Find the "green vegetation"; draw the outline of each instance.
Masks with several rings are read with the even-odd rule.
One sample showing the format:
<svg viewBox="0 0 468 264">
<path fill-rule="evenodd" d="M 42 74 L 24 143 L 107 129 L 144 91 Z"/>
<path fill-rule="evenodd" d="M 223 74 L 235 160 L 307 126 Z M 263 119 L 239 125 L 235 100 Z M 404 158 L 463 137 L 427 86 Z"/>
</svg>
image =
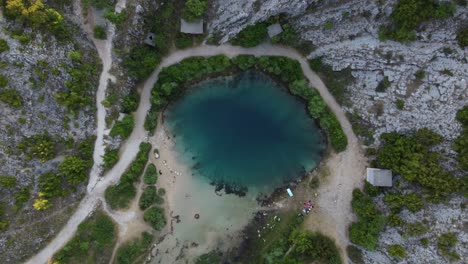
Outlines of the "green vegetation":
<svg viewBox="0 0 468 264">
<path fill-rule="evenodd" d="M 11 176 L 0 176 L 0 185 L 1 187 L 9 189 L 15 187 L 17 182 L 17 179 L 15 177 Z"/>
<path fill-rule="evenodd" d="M 83 3 L 84 7 L 88 8 L 92 6 L 98 9 L 99 10 L 101 10 L 105 8 L 111 8 L 114 4 L 115 1 L 113 0 L 83 0 Z"/>
<path fill-rule="evenodd" d="M 59 164 L 58 168 L 60 173 L 67 179 L 67 182 L 73 185 L 76 185 L 84 181 L 87 177 L 88 170 L 89 166 L 88 161 L 84 160 L 78 156 L 69 156 L 64 158 L 63 162 Z"/>
<path fill-rule="evenodd" d="M 25 153 L 27 159 L 35 158 L 43 162 L 51 159 L 55 157 L 56 153 L 56 142 L 49 134 L 45 133 L 43 134 L 39 134 L 28 137 L 22 140 L 17 144 L 17 148 L 21 151 Z"/>
<path fill-rule="evenodd" d="M 7 41 L 3 39 L 0 39 L 0 54 L 4 52 L 9 50 L 10 49 Z"/>
<path fill-rule="evenodd" d="M 142 80 L 149 76 L 161 61 L 161 56 L 151 48 L 146 46 L 136 47 L 131 50 L 124 58 L 123 65 L 127 70 L 130 75 L 138 80 Z"/>
<path fill-rule="evenodd" d="M 405 101 L 401 99 L 397 99 L 396 102 L 396 106 L 398 110 L 402 110 L 404 109 Z"/>
<path fill-rule="evenodd" d="M 349 67 L 339 71 L 334 71 L 331 66 L 323 63 L 321 57 L 310 60 L 309 65 L 313 71 L 318 73 L 330 92 L 338 102 L 342 105 L 348 103 L 346 100 L 346 94 L 347 86 L 353 82 L 354 82 L 354 78 L 351 73 L 351 69 Z"/>
<path fill-rule="evenodd" d="M 389 255 L 395 257 L 399 258 L 403 258 L 407 256 L 407 252 L 406 251 L 401 245 L 397 244 L 393 245 L 390 245 L 388 249 Z"/>
<path fill-rule="evenodd" d="M 37 0 L 33 2 L 20 0 L 3 0 L 4 8 L 4 14 L 6 18 L 13 20 L 19 20 L 35 29 L 39 29 L 48 32 L 52 32 L 58 39 L 62 40 L 68 37 L 69 33 L 63 21 L 63 17 L 54 9 L 45 4 L 41 0 Z"/>
<path fill-rule="evenodd" d="M 0 75 L 0 88 L 2 88 L 6 87 L 9 81 L 7 77 L 1 74 Z"/>
<path fill-rule="evenodd" d="M 104 19 L 105 18 L 114 24 L 118 27 L 120 27 L 126 20 L 128 16 L 128 14 L 126 10 L 124 8 L 120 13 L 114 12 L 116 11 L 112 8 L 111 8 L 103 14 Z"/>
<path fill-rule="evenodd" d="M 104 170 L 108 170 L 112 168 L 119 160 L 119 150 L 117 149 L 106 149 L 105 153 L 103 157 L 104 165 Z"/>
<path fill-rule="evenodd" d="M 441 155 L 430 150 L 431 147 L 442 142 L 442 137 L 426 128 L 421 128 L 411 135 L 403 135 L 395 132 L 382 134 L 381 138 L 383 142 L 383 146 L 378 150 L 377 160 L 379 167 L 391 169 L 395 174 L 399 174 L 405 181 L 418 183 L 422 186 L 427 197 L 436 200 L 446 197 L 452 193 L 460 190 L 461 185 L 454 176 L 444 170 L 439 163 L 442 159 Z M 415 203 L 414 210 L 418 210 L 418 199 L 412 196 L 410 201 Z"/>
<path fill-rule="evenodd" d="M 300 41 L 297 32 L 293 29 L 291 25 L 287 24 L 284 24 L 283 26 L 282 24 L 283 32 L 278 35 L 273 37 L 271 41 L 273 42 L 271 43 L 277 44 L 276 43 L 294 47 L 298 47 L 297 46 Z"/>
<path fill-rule="evenodd" d="M 185 6 L 182 12 L 183 16 L 184 19 L 188 21 L 195 21 L 201 18 L 207 6 L 207 4 L 206 0 L 186 0 L 185 5 Z"/>
<path fill-rule="evenodd" d="M 336 264 L 342 263 L 341 257 L 339 252 L 333 240 L 322 234 L 318 232 L 312 233 L 308 231 L 301 231 L 297 230 L 294 230 L 289 238 L 290 241 L 293 245 L 293 253 L 294 257 L 288 256 L 287 259 L 296 260 L 305 259 L 309 259 L 323 263 Z"/>
<path fill-rule="evenodd" d="M 392 213 L 387 217 L 387 224 L 393 227 L 402 226 L 406 223 L 397 215 L 398 214 Z"/>
<path fill-rule="evenodd" d="M 195 260 L 195 264 L 217 264 L 221 263 L 221 260 L 217 251 L 213 250 L 213 251 L 201 255 Z"/>
<path fill-rule="evenodd" d="M 159 231 L 163 229 L 165 226 L 167 222 L 165 216 L 164 209 L 162 208 L 157 207 L 154 207 L 150 208 L 144 212 L 144 221 L 149 223 L 154 229 Z"/>
<path fill-rule="evenodd" d="M 425 72 L 426 71 L 419 69 L 421 70 L 416 71 L 415 75 L 416 79 L 420 80 L 424 79 L 426 75 Z"/>
<path fill-rule="evenodd" d="M 94 27 L 93 32 L 95 38 L 103 40 L 107 38 L 107 36 L 106 29 L 102 26 L 98 25 Z"/>
<path fill-rule="evenodd" d="M 321 127 L 328 135 L 330 143 L 335 150 L 339 152 L 345 149 L 347 145 L 347 139 L 338 121 L 335 116 L 326 105 L 320 95 L 315 89 L 311 89 L 308 83 L 304 78 L 300 64 L 296 61 L 285 57 L 267 56 L 256 58 L 252 56 L 243 55 L 230 59 L 223 55 L 219 55 L 207 58 L 201 57 L 192 57 L 184 60 L 177 64 L 162 69 L 159 75 L 159 78 L 152 91 L 151 101 L 152 105 L 145 122 L 145 129 L 152 132 L 156 127 L 156 118 L 159 112 L 170 102 L 181 96 L 185 89 L 187 82 L 197 80 L 207 76 L 218 75 L 225 73 L 248 69 L 254 67 L 277 78 L 286 84 L 292 94 L 298 96 L 307 101 L 308 105 L 309 113 L 312 117 L 318 120 Z"/>
<path fill-rule="evenodd" d="M 260 44 L 266 39 L 268 35 L 267 28 L 267 24 L 263 22 L 259 23 L 257 23 L 253 25 L 250 25 L 241 30 L 237 35 L 236 38 L 231 41 L 233 45 L 238 45 L 244 47 L 252 47 L 256 46 Z"/>
<path fill-rule="evenodd" d="M 454 14 L 456 7 L 454 3 L 442 1 L 430 0 L 399 0 L 394 9 L 390 17 L 391 17 L 392 22 L 390 26 L 382 26 L 379 33 L 379 38 L 382 40 L 391 39 L 402 42 L 407 42 L 415 40 L 416 36 L 414 32 L 419 26 L 422 23 L 434 19 L 445 19 L 450 17 Z"/>
<path fill-rule="evenodd" d="M 363 264 L 365 263 L 363 259 L 362 252 L 359 248 L 358 248 L 354 246 L 350 245 L 346 248 L 348 256 L 354 264 Z"/>
<path fill-rule="evenodd" d="M 48 199 L 61 196 L 65 194 L 65 192 L 62 187 L 63 183 L 63 180 L 61 175 L 49 171 L 39 176 L 39 190 L 43 195 L 44 199 Z"/>
<path fill-rule="evenodd" d="M 117 249 L 115 260 L 116 264 L 130 264 L 135 263 L 136 260 L 149 250 L 153 237 L 150 233 L 144 232 L 142 234 L 142 238 L 137 239 L 131 242 L 123 244 L 122 246 Z"/>
<path fill-rule="evenodd" d="M 155 165 L 151 163 L 151 164 L 148 165 L 146 171 L 144 175 L 144 183 L 148 185 L 152 185 L 156 184 L 158 176 L 157 173 L 157 169 Z"/>
<path fill-rule="evenodd" d="M 154 204 L 161 204 L 165 201 L 164 200 L 161 196 L 156 190 L 156 187 L 152 186 L 147 186 L 149 187 L 146 187 L 139 201 L 139 206 L 141 210 L 144 210 L 148 208 Z"/>
<path fill-rule="evenodd" d="M 457 37 L 456 37 L 459 44 L 461 48 L 464 48 L 468 46 L 468 27 L 464 27 L 466 28 L 462 28 L 457 31 Z"/>
<path fill-rule="evenodd" d="M 84 107 L 91 105 L 94 101 L 92 94 L 95 86 L 95 82 L 92 78 L 97 75 L 98 70 L 97 63 L 87 63 L 79 51 L 73 51 L 68 53 L 68 57 L 73 61 L 73 68 L 68 68 L 67 71 L 71 76 L 71 80 L 65 81 L 65 85 L 69 90 L 59 92 L 55 95 L 57 102 L 61 105 L 66 107 L 73 114 Z"/>
<path fill-rule="evenodd" d="M 112 137 L 120 136 L 122 139 L 126 139 L 129 137 L 133 130 L 134 126 L 134 117 L 131 115 L 125 115 L 121 121 L 116 121 L 109 134 Z"/>
<path fill-rule="evenodd" d="M 179 33 L 174 41 L 174 43 L 177 49 L 184 49 L 192 46 L 193 45 L 193 41 L 191 35 L 189 34 Z"/>
<path fill-rule="evenodd" d="M 452 147 L 457 153 L 457 159 L 459 167 L 463 170 L 468 170 L 468 104 L 458 111 L 456 117 L 457 121 L 461 123 L 462 127 L 462 130 L 459 136 L 455 139 Z"/>
<path fill-rule="evenodd" d="M 410 194 L 403 195 L 399 194 L 387 194 L 384 199 L 385 202 L 389 205 L 393 212 L 398 212 L 404 207 L 408 208 L 411 212 L 416 212 L 422 209 L 424 203 L 421 197 L 414 193 L 410 193 Z"/>
<path fill-rule="evenodd" d="M 8 228 L 9 224 L 9 221 L 5 219 L 3 219 L 4 215 L 4 211 L 3 204 L 4 203 L 0 202 L 0 233 Z"/>
<path fill-rule="evenodd" d="M 130 165 L 129 167 L 121 177 L 120 182 L 116 185 L 110 186 L 106 189 L 105 194 L 105 198 L 110 207 L 115 210 L 118 209 L 126 208 L 130 202 L 134 197 L 136 193 L 136 190 L 133 184 L 143 172 L 143 171 L 148 160 L 148 154 L 151 148 L 151 144 L 147 143 L 141 143 L 139 147 L 139 151 L 134 161 Z"/>
<path fill-rule="evenodd" d="M 16 209 L 21 209 L 24 205 L 30 198 L 30 195 L 29 186 L 24 186 L 26 187 L 21 188 L 18 192 L 14 194 L 15 201 L 15 205 Z"/>
<path fill-rule="evenodd" d="M 456 246 L 457 242 L 457 237 L 452 233 L 446 233 L 444 234 L 443 234 L 437 238 L 437 247 L 441 254 L 449 259 L 449 261 L 455 261 L 460 259 L 460 257 L 452 248 Z"/>
<path fill-rule="evenodd" d="M 429 240 L 427 238 L 424 238 L 420 239 L 420 242 L 422 246 L 427 248 L 429 245 Z"/>
<path fill-rule="evenodd" d="M 380 81 L 377 86 L 375 90 L 377 91 L 375 92 L 379 92 L 381 93 L 385 92 L 388 87 L 390 87 L 391 84 L 387 76 L 384 76 L 383 80 Z"/>
<path fill-rule="evenodd" d="M 333 29 L 334 25 L 335 24 L 331 21 L 327 21 L 326 23 L 325 21 L 323 28 L 324 26 L 324 29 L 328 30 Z"/>
<path fill-rule="evenodd" d="M 406 224 L 406 229 L 407 233 L 411 236 L 420 236 L 426 233 L 429 229 L 426 225 L 421 222 L 413 222 L 415 223 L 410 223 Z"/>
<path fill-rule="evenodd" d="M 15 90 L 9 89 L 2 89 L 4 90 L 0 90 L 0 101 L 1 101 L 13 107 L 21 107 L 23 104 L 23 100 L 19 92 Z"/>
<path fill-rule="evenodd" d="M 72 239 L 58 252 L 54 255 L 53 259 L 59 263 L 104 263 L 110 260 L 112 253 L 113 247 L 116 241 L 117 230 L 111 218 L 101 211 L 97 211 L 89 218 L 84 221 L 79 225 L 76 233 Z"/>
<path fill-rule="evenodd" d="M 122 98 L 121 111 L 121 112 L 129 114 L 137 110 L 139 101 L 139 96 L 134 90 L 127 95 Z"/>
<path fill-rule="evenodd" d="M 363 247 L 370 250 L 375 250 L 377 247 L 377 245 L 379 234 L 382 229 L 384 225 L 385 221 L 384 217 L 378 212 L 371 198 L 367 195 L 363 193 L 358 189 L 353 190 L 352 208 L 358 217 L 358 221 L 352 224 L 349 229 L 349 236 L 351 241 L 355 244 Z"/>
</svg>

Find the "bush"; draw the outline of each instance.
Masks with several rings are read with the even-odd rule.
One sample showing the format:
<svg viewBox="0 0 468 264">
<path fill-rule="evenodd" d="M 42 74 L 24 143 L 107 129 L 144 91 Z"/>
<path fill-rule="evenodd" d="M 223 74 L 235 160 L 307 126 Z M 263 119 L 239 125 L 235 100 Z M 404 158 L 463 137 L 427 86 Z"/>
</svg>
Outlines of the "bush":
<svg viewBox="0 0 468 264">
<path fill-rule="evenodd" d="M 39 190 L 43 195 L 44 198 L 48 199 L 56 197 L 61 196 L 65 193 L 62 187 L 63 182 L 62 177 L 58 174 L 57 174 L 50 171 L 40 175 L 39 180 Z"/>
<path fill-rule="evenodd" d="M 298 47 L 298 46 L 300 42 L 297 32 L 293 29 L 291 25 L 287 24 L 285 24 L 281 27 L 283 27 L 283 32 L 280 34 L 272 38 L 272 43 L 277 43 L 285 45 L 294 47 Z"/>
<path fill-rule="evenodd" d="M 3 39 L 0 39 L 0 54 L 4 52 L 9 50 L 10 49 L 7 41 Z"/>
<path fill-rule="evenodd" d="M 387 76 L 384 76 L 383 80 L 379 82 L 379 83 L 376 88 L 376 92 L 380 92 L 381 93 L 385 92 L 388 87 L 390 87 L 391 84 Z"/>
<path fill-rule="evenodd" d="M 9 89 L 5 89 L 0 91 L 0 101 L 1 101 L 13 107 L 21 107 L 23 104 L 23 100 L 19 92 L 15 90 Z"/>
<path fill-rule="evenodd" d="M 420 80 L 424 79 L 426 75 L 425 76 L 425 71 L 423 70 L 420 70 L 416 71 L 415 75 L 416 79 Z"/>
<path fill-rule="evenodd" d="M 341 257 L 339 252 L 333 240 L 326 236 L 318 232 L 312 233 L 305 231 L 300 231 L 296 229 L 291 234 L 289 238 L 294 249 L 293 253 L 296 255 L 296 259 L 299 257 L 305 256 L 309 257 L 313 260 L 316 260 L 322 263 L 337 264 L 342 263 Z"/>
<path fill-rule="evenodd" d="M 373 185 L 366 181 L 365 180 L 364 189 L 364 193 L 370 196 L 370 197 L 374 197 L 382 193 L 382 189 L 381 188 L 377 186 L 373 186 Z"/>
<path fill-rule="evenodd" d="M 250 25 L 246 27 L 239 32 L 236 37 L 232 42 L 235 45 L 239 45 L 243 47 L 253 47 L 258 45 L 262 43 L 266 38 L 268 34 L 267 30 L 267 26 L 266 23 L 261 22 L 253 25 Z"/>
<path fill-rule="evenodd" d="M 126 20 L 128 16 L 128 14 L 126 10 L 124 8 L 120 13 L 114 12 L 116 11 L 112 8 L 111 8 L 103 14 L 104 19 L 105 18 L 114 24 L 118 27 L 122 25 Z"/>
<path fill-rule="evenodd" d="M 191 36 L 189 34 L 179 33 L 176 38 L 174 42 L 175 46 L 179 49 L 184 49 L 192 46 L 193 45 L 193 41 Z"/>
<path fill-rule="evenodd" d="M 9 176 L 0 176 L 0 186 L 2 186 L 4 188 L 12 188 L 16 186 L 17 180 L 15 177 Z"/>
<path fill-rule="evenodd" d="M 257 62 L 257 59 L 252 55 L 241 55 L 234 57 L 232 60 L 233 64 L 237 66 L 240 69 L 244 71 L 254 67 Z"/>
<path fill-rule="evenodd" d="M 410 223 L 406 224 L 406 229 L 407 233 L 411 236 L 419 236 L 425 234 L 429 229 L 428 227 L 421 222 L 413 222 L 415 223 Z"/>
<path fill-rule="evenodd" d="M 183 14 L 183 18 L 188 21 L 195 21 L 200 18 L 203 14 L 207 6 L 207 4 L 205 0 L 187 0 L 185 3 L 185 7 L 182 12 Z"/>
<path fill-rule="evenodd" d="M 148 208 L 154 204 L 156 199 L 157 194 L 156 187 L 152 186 L 147 186 L 149 187 L 146 187 L 140 198 L 139 202 L 139 206 L 141 210 L 144 210 Z"/>
<path fill-rule="evenodd" d="M 396 194 L 387 194 L 384 199 L 385 202 L 389 204 L 389 205 L 394 212 L 399 212 L 403 207 L 407 207 L 410 211 L 415 212 L 421 210 L 424 204 L 422 198 L 418 196 L 418 195 L 414 193 L 411 193 L 406 195 Z"/>
<path fill-rule="evenodd" d="M 123 97 L 122 102 L 121 111 L 128 114 L 133 112 L 137 110 L 139 101 L 139 96 L 134 90 L 127 95 Z"/>
<path fill-rule="evenodd" d="M 55 157 L 56 153 L 56 142 L 49 134 L 45 133 L 43 134 L 39 134 L 28 137 L 20 141 L 17 145 L 18 149 L 22 151 L 26 154 L 26 158 L 30 159 L 31 158 L 36 158 L 42 162 L 49 160 Z"/>
<path fill-rule="evenodd" d="M 462 28 L 457 31 L 457 35 L 456 38 L 461 48 L 464 48 L 468 46 L 468 27 L 464 28 Z"/>
<path fill-rule="evenodd" d="M 329 30 L 333 28 L 334 27 L 334 23 L 331 21 L 326 21 L 328 22 L 325 22 L 323 27 L 325 28 L 323 29 Z"/>
<path fill-rule="evenodd" d="M 153 238 L 152 235 L 146 232 L 142 232 L 142 238 L 137 239 L 132 242 L 123 244 L 122 246 L 117 249 L 116 256 L 116 264 L 131 264 L 135 262 L 139 256 L 141 256 L 148 251 L 151 244 Z"/>
<path fill-rule="evenodd" d="M 120 121 L 116 121 L 109 134 L 111 137 L 115 137 L 118 135 L 123 139 L 127 139 L 131 134 L 133 130 L 134 126 L 134 117 L 131 115 L 127 115 Z"/>
<path fill-rule="evenodd" d="M 427 238 L 424 238 L 420 239 L 420 242 L 423 247 L 427 248 L 429 245 L 429 240 Z"/>
<path fill-rule="evenodd" d="M 463 108 L 458 111 L 456 117 L 457 121 L 461 123 L 462 127 L 462 130 L 460 134 L 454 141 L 452 147 L 457 153 L 457 157 L 456 158 L 458 162 L 459 167 L 463 170 L 468 170 L 468 106 L 464 106 Z"/>
<path fill-rule="evenodd" d="M 392 213 L 388 216 L 387 221 L 387 223 L 391 226 L 395 227 L 400 226 L 404 226 L 402 225 L 406 223 L 397 215 L 398 214 Z"/>
<path fill-rule="evenodd" d="M 350 245 L 346 248 L 348 256 L 354 264 L 365 264 L 362 254 L 362 251 L 358 248 L 354 246 Z"/>
<path fill-rule="evenodd" d="M 15 206 L 18 210 L 22 208 L 25 202 L 26 203 L 30 198 L 30 194 L 29 187 L 26 186 L 26 187 L 21 188 L 18 192 L 14 194 L 15 202 Z"/>
<path fill-rule="evenodd" d="M 106 149 L 105 153 L 103 157 L 104 165 L 104 169 L 107 170 L 111 169 L 119 160 L 119 150 L 117 149 L 111 149 L 113 150 Z"/>
<path fill-rule="evenodd" d="M 403 100 L 399 99 L 397 99 L 396 104 L 397 109 L 399 110 L 403 110 L 404 108 L 405 102 Z"/>
<path fill-rule="evenodd" d="M 113 0 L 84 0 L 83 3 L 84 7 L 88 8 L 92 6 L 99 10 L 101 10 L 105 8 L 111 8 L 113 5 L 115 1 Z"/>
<path fill-rule="evenodd" d="M 107 38 L 107 34 L 106 29 L 102 26 L 98 25 L 96 26 L 95 26 L 93 30 L 94 36 L 96 39 L 100 39 L 103 40 Z"/>
<path fill-rule="evenodd" d="M 53 260 L 60 263 L 104 263 L 110 259 L 114 245 L 116 241 L 117 229 L 111 218 L 101 211 L 98 211 L 80 224 L 73 238 L 59 251 L 53 256 Z"/>
<path fill-rule="evenodd" d="M 309 183 L 309 188 L 310 188 L 314 190 L 318 188 L 320 184 L 320 181 L 318 177 L 313 177 Z"/>
<path fill-rule="evenodd" d="M 144 183 L 148 185 L 152 185 L 156 184 L 158 175 L 157 174 L 157 169 L 155 165 L 153 164 L 149 164 L 144 175 Z"/>
<path fill-rule="evenodd" d="M 67 182 L 73 185 L 76 185 L 84 181 L 87 177 L 89 167 L 90 167 L 88 162 L 84 160 L 77 156 L 69 156 L 64 158 L 63 162 L 59 164 L 58 168 L 60 173 L 67 179 Z"/>
<path fill-rule="evenodd" d="M 145 222 L 149 222 L 152 227 L 156 230 L 159 231 L 163 229 L 161 228 L 164 228 L 166 224 L 166 220 L 163 208 L 155 207 L 153 207 L 144 212 L 144 220 Z"/>
<path fill-rule="evenodd" d="M 460 256 L 454 251 L 452 251 L 452 248 L 456 246 L 457 242 L 457 240 L 456 236 L 452 233 L 447 233 L 443 234 L 437 238 L 437 246 L 441 254 L 449 259 L 449 261 L 455 261 L 460 259 Z"/>
<path fill-rule="evenodd" d="M 133 184 L 143 172 L 143 171 L 148 160 L 148 154 L 151 149 L 151 144 L 147 143 L 141 143 L 139 147 L 139 151 L 136 156 L 135 160 L 131 163 L 129 167 L 121 177 L 120 182 L 116 185 L 110 186 L 106 189 L 105 194 L 105 200 L 113 210 L 119 209 L 126 208 L 130 202 L 134 197 L 136 193 L 136 189 Z"/>
<path fill-rule="evenodd" d="M 394 245 L 390 245 L 388 249 L 389 255 L 395 257 L 399 258 L 403 258 L 407 256 L 406 250 L 400 245 L 396 244 Z"/>
<path fill-rule="evenodd" d="M 0 74 L 0 88 L 2 88 L 6 87 L 9 81 L 7 77 L 3 75 Z"/>
<path fill-rule="evenodd" d="M 127 70 L 130 75 L 138 80 L 142 80 L 146 78 L 150 75 L 160 62 L 161 60 L 160 56 L 155 50 L 151 48 L 146 46 L 136 47 L 131 50 L 130 53 L 125 56 L 123 61 L 123 65 Z"/>
</svg>

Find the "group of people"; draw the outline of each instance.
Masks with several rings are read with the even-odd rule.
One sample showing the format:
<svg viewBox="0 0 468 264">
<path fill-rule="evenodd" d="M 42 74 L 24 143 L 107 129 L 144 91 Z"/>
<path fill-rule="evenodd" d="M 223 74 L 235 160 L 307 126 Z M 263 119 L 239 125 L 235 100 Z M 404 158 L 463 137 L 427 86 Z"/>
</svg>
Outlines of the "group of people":
<svg viewBox="0 0 468 264">
<path fill-rule="evenodd" d="M 311 202 L 311 200 L 306 201 L 308 202 L 304 202 L 304 209 L 303 207 L 302 211 L 307 214 L 314 208 L 314 206 Z"/>
</svg>

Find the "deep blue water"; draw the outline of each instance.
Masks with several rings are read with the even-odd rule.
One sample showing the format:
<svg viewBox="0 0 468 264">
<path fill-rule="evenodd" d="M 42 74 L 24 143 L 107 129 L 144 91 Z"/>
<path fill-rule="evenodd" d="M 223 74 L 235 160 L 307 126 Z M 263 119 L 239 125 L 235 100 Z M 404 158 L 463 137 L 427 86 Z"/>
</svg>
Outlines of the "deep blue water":
<svg viewBox="0 0 468 264">
<path fill-rule="evenodd" d="M 305 171 L 313 169 L 320 159 L 325 147 L 322 136 L 314 122 L 306 113 L 305 105 L 296 98 L 288 94 L 284 88 L 263 74 L 252 72 L 247 72 L 231 77 L 219 78 L 202 82 L 193 87 L 180 99 L 171 106 L 166 113 L 166 124 L 175 137 L 176 149 L 184 163 L 193 169 L 194 177 L 202 176 L 208 179 L 265 191 L 271 190 L 288 180 L 295 179 Z"/>
</svg>

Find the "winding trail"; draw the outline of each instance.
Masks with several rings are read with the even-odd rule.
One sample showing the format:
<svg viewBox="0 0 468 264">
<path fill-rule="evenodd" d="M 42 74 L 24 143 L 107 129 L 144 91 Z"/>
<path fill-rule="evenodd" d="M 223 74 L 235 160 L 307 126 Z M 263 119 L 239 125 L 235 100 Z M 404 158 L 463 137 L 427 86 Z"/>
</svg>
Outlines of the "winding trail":
<svg viewBox="0 0 468 264">
<path fill-rule="evenodd" d="M 337 233 L 335 237 L 340 245 L 345 247 L 348 243 L 346 236 L 346 229 L 349 219 L 351 190 L 361 182 L 364 175 L 359 172 L 365 168 L 358 168 L 357 164 L 362 164 L 365 160 L 355 135 L 350 124 L 341 108 L 320 79 L 309 67 L 307 60 L 296 51 L 286 47 L 268 44 L 264 44 L 253 48 L 244 48 L 230 45 L 212 46 L 207 45 L 176 51 L 165 58 L 144 84 L 141 96 L 141 100 L 135 115 L 135 127 L 129 138 L 121 145 L 121 156 L 119 162 L 103 177 L 99 177 L 94 168 L 91 173 L 87 194 L 60 233 L 44 248 L 25 263 L 34 264 L 46 263 L 48 259 L 71 239 L 80 223 L 87 217 L 100 202 L 104 203 L 104 192 L 109 185 L 117 183 L 121 175 L 136 156 L 140 142 L 147 140 L 147 133 L 143 126 L 146 115 L 150 107 L 150 95 L 152 87 L 157 80 L 160 70 L 164 67 L 177 63 L 186 58 L 194 56 L 211 56 L 223 54 L 229 57 L 245 54 L 260 56 L 264 55 L 271 56 L 284 56 L 297 60 L 301 65 L 304 74 L 313 87 L 317 88 L 326 103 L 337 117 L 349 141 L 348 149 L 340 154 L 334 154 L 331 158 L 333 162 L 332 172 L 323 188 L 330 190 L 330 194 L 324 194 L 323 198 L 319 199 L 318 206 L 328 209 L 333 202 L 338 205 L 332 210 L 323 210 L 325 224 L 332 224 Z M 107 83 L 106 75 L 102 74 L 100 81 L 97 103 L 98 111 L 97 119 L 98 123 L 97 138 L 103 137 L 105 110 L 98 99 L 105 94 L 105 87 L 102 82 Z M 129 222 L 135 212 L 110 212 L 111 216 L 118 221 L 119 228 L 126 230 Z M 96 166 L 101 163 L 102 145 L 97 140 L 94 156 Z M 103 65 L 109 67 L 110 54 L 103 53 L 98 53 L 103 56 Z M 98 49 L 109 49 L 109 46 L 103 47 L 97 45 Z M 334 196 L 340 197 L 339 206 Z M 312 224 L 310 229 L 320 228 Z M 347 194 L 343 197 L 340 193 Z"/>
</svg>

